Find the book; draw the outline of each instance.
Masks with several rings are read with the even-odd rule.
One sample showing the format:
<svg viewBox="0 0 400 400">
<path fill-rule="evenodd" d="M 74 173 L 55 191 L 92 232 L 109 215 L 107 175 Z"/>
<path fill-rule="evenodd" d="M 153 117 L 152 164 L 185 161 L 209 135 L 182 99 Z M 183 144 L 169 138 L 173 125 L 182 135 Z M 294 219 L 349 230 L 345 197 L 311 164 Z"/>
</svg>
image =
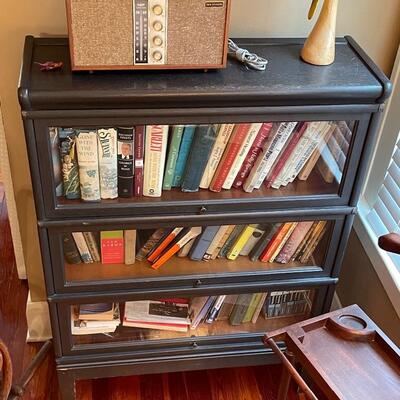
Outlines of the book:
<svg viewBox="0 0 400 400">
<path fill-rule="evenodd" d="M 206 319 L 206 323 L 210 324 L 211 323 L 215 320 L 221 308 L 223 303 L 226 298 L 226 295 L 219 295 L 215 301 L 208 314 Z"/>
<path fill-rule="evenodd" d="M 136 238 L 137 234 L 136 230 L 124 230 L 124 261 L 126 265 L 131 265 L 135 263 L 136 245 Z"/>
<path fill-rule="evenodd" d="M 225 231 L 223 235 L 220 239 L 216 247 L 212 253 L 210 257 L 210 259 L 212 259 L 213 260 L 217 258 L 223 246 L 230 236 L 233 231 L 235 227 L 235 225 L 229 225 L 227 229 Z"/>
<path fill-rule="evenodd" d="M 144 168 L 144 158 L 145 136 L 145 126 L 141 125 L 135 127 L 134 145 L 134 196 L 139 197 L 143 195 L 143 190 Z"/>
<path fill-rule="evenodd" d="M 170 136 L 170 141 L 169 145 L 168 154 L 165 170 L 163 184 L 163 190 L 171 190 L 173 182 L 176 165 L 177 160 L 181 142 L 184 129 L 184 125 L 174 125 L 172 128 L 172 133 Z"/>
<path fill-rule="evenodd" d="M 90 320 L 104 321 L 108 321 L 113 320 L 114 312 L 114 303 L 97 303 L 93 304 L 83 304 L 78 307 L 79 313 L 79 319 Z"/>
<path fill-rule="evenodd" d="M 88 130 L 78 130 L 77 135 L 76 144 L 78 161 L 81 198 L 86 201 L 97 201 L 101 200 L 100 191 L 98 158 L 97 139 L 97 132 Z"/>
<path fill-rule="evenodd" d="M 240 252 L 241 257 L 242 256 L 247 256 L 251 253 L 250 252 L 262 237 L 265 231 L 258 225 L 254 230 L 251 235 L 250 237 L 245 244 Z"/>
<path fill-rule="evenodd" d="M 135 142 L 134 137 L 135 133 L 133 127 L 118 127 L 117 129 L 118 151 L 117 157 L 118 183 L 118 197 L 133 197 L 134 173 L 134 154 Z"/>
<path fill-rule="evenodd" d="M 185 125 L 184 130 L 178 155 L 175 168 L 173 182 L 172 187 L 181 187 L 183 177 L 185 170 L 187 159 L 189 154 L 193 139 L 195 130 L 195 125 Z"/>
<path fill-rule="evenodd" d="M 310 238 L 309 243 L 308 243 L 303 251 L 303 253 L 299 259 L 300 263 L 305 263 L 308 261 L 318 244 L 326 230 L 327 222 L 328 221 L 319 221 L 319 222 L 315 228 L 315 229 Z"/>
<path fill-rule="evenodd" d="M 242 323 L 247 323 L 251 321 L 255 312 L 257 306 L 260 301 L 261 297 L 262 297 L 263 293 L 254 293 L 252 296 L 251 302 L 250 303 L 243 318 Z"/>
<path fill-rule="evenodd" d="M 245 245 L 257 227 L 257 224 L 253 224 L 245 226 L 241 232 L 235 240 L 232 246 L 227 253 L 226 257 L 230 260 L 235 260 L 239 255 L 242 249 Z"/>
<path fill-rule="evenodd" d="M 63 192 L 64 196 L 68 199 L 79 199 L 81 196 L 80 189 L 79 172 L 76 148 L 76 131 L 72 129 L 61 128 L 58 130 L 59 140 L 60 156 L 62 164 L 62 170 Z"/>
<path fill-rule="evenodd" d="M 296 260 L 300 262 L 301 262 L 301 259 L 304 255 L 308 251 L 318 234 L 321 230 L 321 222 L 323 221 L 315 221 L 311 229 L 312 229 L 307 236 L 306 240 L 302 243 L 302 247 L 300 251 L 296 252 Z"/>
<path fill-rule="evenodd" d="M 325 182 L 330 183 L 334 181 L 340 183 L 342 176 L 342 172 L 337 162 L 334 158 L 328 147 L 324 147 L 324 148 L 321 152 L 321 156 L 318 161 L 317 164 L 318 169 Z"/>
<path fill-rule="evenodd" d="M 298 223 L 299 222 L 292 222 L 288 230 L 280 241 L 277 247 L 269 260 L 270 263 L 275 262 L 275 259 L 279 254 L 285 244 L 290 237 Z"/>
<path fill-rule="evenodd" d="M 187 257 L 189 253 L 191 248 L 193 245 L 195 241 L 195 238 L 193 238 L 180 249 L 177 255 L 179 257 L 184 258 L 182 257 Z"/>
<path fill-rule="evenodd" d="M 71 314 L 71 331 L 72 335 L 88 335 L 110 333 L 114 332 L 120 323 L 120 313 L 119 308 L 117 303 L 113 308 L 113 315 L 112 320 L 95 320 L 79 319 L 79 307 L 73 307 Z"/>
<path fill-rule="evenodd" d="M 243 186 L 243 190 L 247 192 L 251 192 L 255 189 L 259 188 L 265 179 L 279 154 L 295 128 L 298 122 L 285 122 L 278 125 L 265 143 L 252 169 Z"/>
<path fill-rule="evenodd" d="M 199 190 L 199 186 L 211 152 L 214 143 L 216 139 L 216 131 L 213 125 L 198 125 L 196 128 L 192 144 L 189 155 L 187 159 L 184 176 L 182 181 L 181 190 L 185 192 L 195 192 Z"/>
<path fill-rule="evenodd" d="M 210 296 L 205 303 L 201 309 L 192 319 L 192 321 L 190 327 L 191 330 L 196 329 L 198 326 L 206 316 L 214 303 L 217 297 L 218 296 Z"/>
<path fill-rule="evenodd" d="M 62 171 L 62 165 L 59 138 L 58 128 L 54 127 L 48 127 L 49 135 L 49 140 L 51 152 L 51 156 L 53 169 L 53 177 L 55 189 L 55 193 L 57 197 L 63 196 L 64 194 L 63 180 Z"/>
<path fill-rule="evenodd" d="M 236 302 L 239 295 L 235 294 L 236 295 L 227 295 L 216 318 L 217 321 L 224 321 L 228 320 Z"/>
<path fill-rule="evenodd" d="M 249 257 L 252 262 L 257 261 L 268 244 L 271 241 L 278 229 L 281 225 L 280 223 L 275 224 L 273 223 L 269 223 L 264 226 L 265 231 L 260 239 L 249 253 Z"/>
<path fill-rule="evenodd" d="M 223 183 L 222 188 L 227 190 L 231 189 L 235 179 L 238 174 L 247 155 L 251 148 L 256 137 L 262 126 L 262 123 L 252 123 L 249 128 L 245 137 L 238 151 L 226 178 Z"/>
<path fill-rule="evenodd" d="M 224 236 L 227 230 L 229 230 L 231 226 L 229 225 L 225 225 L 220 227 L 206 251 L 206 252 L 203 257 L 203 260 L 207 261 L 212 259 L 213 255 L 215 255 L 214 259 L 215 258 L 217 258 L 215 252 L 221 240 Z"/>
<path fill-rule="evenodd" d="M 73 238 L 81 258 L 84 263 L 93 263 L 93 259 L 82 232 L 72 232 L 72 236 Z"/>
<path fill-rule="evenodd" d="M 63 247 L 63 251 L 66 262 L 70 264 L 80 264 L 82 261 L 79 252 L 72 236 L 70 233 L 65 233 L 62 235 Z"/>
<path fill-rule="evenodd" d="M 216 192 L 220 192 L 225 181 L 240 149 L 243 142 L 247 136 L 249 130 L 252 124 L 237 124 L 234 129 L 220 161 L 214 175 L 209 187 L 210 190 Z"/>
<path fill-rule="evenodd" d="M 147 255 L 147 260 L 152 263 L 159 257 L 168 246 L 177 236 L 182 230 L 183 228 L 181 227 L 177 227 L 168 232 L 168 234 L 160 240 L 160 244 L 159 242 L 154 248 L 153 251 L 149 252 L 148 257 Z"/>
<path fill-rule="evenodd" d="M 175 254 L 186 244 L 191 240 L 195 238 L 201 234 L 201 227 L 193 227 L 185 231 L 181 236 L 173 245 L 152 264 L 152 269 L 157 269 L 161 266 L 167 261 Z"/>
<path fill-rule="evenodd" d="M 229 320 L 231 325 L 240 325 L 242 322 L 245 316 L 247 310 L 250 304 L 253 297 L 253 294 L 240 294 L 238 297 L 236 302 L 230 315 Z"/>
<path fill-rule="evenodd" d="M 218 166 L 225 149 L 228 143 L 235 126 L 235 124 L 221 124 L 218 129 L 217 137 L 208 160 L 200 184 L 200 188 L 208 189 Z"/>
<path fill-rule="evenodd" d="M 166 231 L 166 229 L 164 228 L 160 228 L 153 232 L 149 239 L 145 242 L 145 244 L 141 247 L 136 255 L 136 260 L 138 261 L 142 261 L 146 259 L 148 254 L 154 247 L 155 246 Z"/>
<path fill-rule="evenodd" d="M 268 293 L 262 293 L 258 303 L 256 306 L 254 313 L 252 317 L 251 321 L 254 325 L 256 323 L 261 312 L 265 303 Z"/>
<path fill-rule="evenodd" d="M 318 221 L 314 221 L 311 227 L 306 234 L 295 251 L 292 257 L 291 256 L 291 261 L 295 261 L 299 255 L 303 250 L 308 240 L 315 228 L 318 223 Z"/>
<path fill-rule="evenodd" d="M 244 226 L 242 225 L 236 225 L 232 231 L 228 238 L 222 247 L 218 255 L 218 258 L 224 258 L 228 255 L 227 254 L 244 228 Z"/>
<path fill-rule="evenodd" d="M 303 221 L 298 223 L 290 237 L 283 247 L 278 255 L 275 260 L 276 262 L 285 264 L 289 262 L 300 244 L 311 228 L 313 224 L 313 221 Z"/>
<path fill-rule="evenodd" d="M 124 263 L 124 233 L 122 229 L 117 231 L 101 231 L 100 235 L 101 249 L 101 258 L 102 264 L 113 264 Z"/>
<path fill-rule="evenodd" d="M 84 237 L 90 253 L 93 260 L 93 262 L 100 262 L 100 253 L 98 245 L 98 241 L 96 237 L 97 233 L 91 232 L 83 232 Z"/>
<path fill-rule="evenodd" d="M 288 223 L 283 223 L 279 228 L 274 236 L 268 244 L 262 253 L 260 257 L 260 261 L 265 262 L 270 262 L 270 260 L 273 256 L 280 244 L 284 239 L 286 235 L 291 228 L 292 226 L 292 222 L 286 222 Z"/>
<path fill-rule="evenodd" d="M 266 178 L 265 182 L 265 186 L 269 188 L 275 181 L 279 174 L 283 169 L 286 163 L 290 156 L 293 152 L 297 144 L 306 130 L 307 124 L 306 122 L 299 122 L 294 132 L 290 138 L 286 147 L 282 151 L 273 167 Z"/>
<path fill-rule="evenodd" d="M 190 260 L 196 260 L 198 261 L 203 259 L 205 253 L 208 248 L 214 237 L 217 233 L 220 227 L 221 226 L 208 226 L 203 229 L 202 233 L 198 236 L 193 246 L 190 251 L 189 256 Z"/>
<path fill-rule="evenodd" d="M 101 199 L 113 199 L 118 197 L 118 174 L 117 151 L 118 153 L 117 144 L 117 131 L 113 128 L 106 129 L 102 128 L 97 130 L 99 171 L 100 189 Z"/>
<path fill-rule="evenodd" d="M 143 184 L 143 195 L 151 197 L 160 197 L 162 193 L 162 184 L 164 173 L 165 160 L 167 147 L 168 135 L 168 125 L 151 125 L 146 126 L 145 145 L 144 181 Z"/>
<path fill-rule="evenodd" d="M 249 175 L 252 168 L 265 143 L 268 138 L 274 123 L 263 123 L 243 163 L 233 183 L 233 187 L 240 188 Z"/>
<path fill-rule="evenodd" d="M 198 316 L 209 299 L 209 296 L 203 296 L 201 297 L 196 297 L 191 299 L 189 312 L 190 320 L 192 321 L 196 320 L 197 316 Z"/>
</svg>

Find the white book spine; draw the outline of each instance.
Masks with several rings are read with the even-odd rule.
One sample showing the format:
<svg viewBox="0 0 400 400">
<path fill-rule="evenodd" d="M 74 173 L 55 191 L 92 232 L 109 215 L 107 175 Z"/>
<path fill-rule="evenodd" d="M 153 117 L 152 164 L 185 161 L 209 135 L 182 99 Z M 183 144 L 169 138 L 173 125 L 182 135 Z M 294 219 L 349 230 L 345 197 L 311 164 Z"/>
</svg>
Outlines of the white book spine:
<svg viewBox="0 0 400 400">
<path fill-rule="evenodd" d="M 244 140 L 238 153 L 233 163 L 226 179 L 222 187 L 224 189 L 231 189 L 231 188 L 236 177 L 257 135 L 262 126 L 262 123 L 253 123 L 250 128 L 245 140 Z"/>
<path fill-rule="evenodd" d="M 221 159 L 225 149 L 229 141 L 231 135 L 235 127 L 235 124 L 222 124 L 219 129 L 218 135 L 213 147 L 201 180 L 200 184 L 200 188 L 204 189 L 208 189 L 210 185 L 216 170 Z"/>
<path fill-rule="evenodd" d="M 83 262 L 86 263 L 93 263 L 93 259 L 91 255 L 83 234 L 82 232 L 72 232 L 72 235 Z"/>
<path fill-rule="evenodd" d="M 97 138 L 97 131 L 80 131 L 78 134 L 76 143 L 78 160 L 81 195 L 82 199 L 88 201 L 96 201 L 100 200 L 100 193 L 99 172 L 98 161 Z"/>
<path fill-rule="evenodd" d="M 168 125 L 151 125 L 146 127 L 145 150 L 144 177 L 143 192 L 144 196 L 155 197 L 160 197 L 162 193 L 162 185 L 164 173 L 168 136 Z"/>
<path fill-rule="evenodd" d="M 204 260 L 210 260 L 212 257 L 213 252 L 215 251 L 218 245 L 225 233 L 230 227 L 230 225 L 225 225 L 220 227 L 209 246 L 204 256 L 203 257 Z"/>
<path fill-rule="evenodd" d="M 113 199 L 118 197 L 118 179 L 117 156 L 117 131 L 113 128 L 108 129 L 98 129 L 98 151 L 99 165 L 100 185 L 101 199 Z"/>
</svg>

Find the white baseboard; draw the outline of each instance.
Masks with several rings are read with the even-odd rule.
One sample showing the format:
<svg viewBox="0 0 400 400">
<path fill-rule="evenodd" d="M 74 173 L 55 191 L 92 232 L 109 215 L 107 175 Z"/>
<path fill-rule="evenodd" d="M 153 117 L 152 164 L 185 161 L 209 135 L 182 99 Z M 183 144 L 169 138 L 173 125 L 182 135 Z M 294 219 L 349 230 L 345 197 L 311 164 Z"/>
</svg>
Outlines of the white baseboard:
<svg viewBox="0 0 400 400">
<path fill-rule="evenodd" d="M 50 322 L 49 311 L 47 302 L 32 302 L 29 294 L 27 302 L 26 311 L 28 329 L 27 336 L 27 342 L 40 342 L 45 341 L 52 338 L 52 335 Z"/>
</svg>

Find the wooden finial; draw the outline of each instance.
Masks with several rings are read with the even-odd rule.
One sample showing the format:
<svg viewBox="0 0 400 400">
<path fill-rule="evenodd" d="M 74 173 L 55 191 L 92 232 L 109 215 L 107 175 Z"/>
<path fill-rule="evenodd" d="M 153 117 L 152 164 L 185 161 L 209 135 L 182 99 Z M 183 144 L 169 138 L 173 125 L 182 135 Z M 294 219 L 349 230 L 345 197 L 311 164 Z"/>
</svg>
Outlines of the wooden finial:
<svg viewBox="0 0 400 400">
<path fill-rule="evenodd" d="M 328 65 L 334 62 L 335 56 L 335 41 L 338 0 L 324 0 L 320 15 L 314 27 L 305 43 L 301 53 L 302 60 L 314 65 Z M 313 0 L 308 17 L 311 17 L 315 11 L 318 1 L 319 0 Z"/>
</svg>

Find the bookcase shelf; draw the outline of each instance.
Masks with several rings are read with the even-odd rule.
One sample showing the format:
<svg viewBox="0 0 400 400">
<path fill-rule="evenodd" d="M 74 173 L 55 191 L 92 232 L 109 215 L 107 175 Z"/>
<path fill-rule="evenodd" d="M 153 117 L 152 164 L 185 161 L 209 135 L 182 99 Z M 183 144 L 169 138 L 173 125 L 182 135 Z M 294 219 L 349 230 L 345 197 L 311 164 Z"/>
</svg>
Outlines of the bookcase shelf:
<svg viewBox="0 0 400 400">
<path fill-rule="evenodd" d="M 227 70 L 205 72 L 181 71 L 72 73 L 69 58 L 68 40 L 64 38 L 40 38 L 26 37 L 19 94 L 31 172 L 60 388 L 63 400 L 74 400 L 74 380 L 112 376 L 258 364 L 277 361 L 271 352 L 262 345 L 262 333 L 329 310 L 379 123 L 382 107 L 391 90 L 391 83 L 351 37 L 336 40 L 336 62 L 328 67 L 315 67 L 301 61 L 299 55 L 304 41 L 300 39 L 243 39 L 236 42 L 270 61 L 265 72 L 249 70 L 235 60 L 229 60 Z M 331 127 L 348 126 L 349 137 L 344 147 L 335 154 L 327 138 L 323 145 L 331 149 L 324 162 L 331 156 L 337 161 L 336 178 L 327 183 L 329 175 L 315 167 L 306 181 L 297 180 L 279 189 L 262 188 L 251 193 L 238 189 L 223 190 L 219 193 L 203 190 L 189 194 L 176 189 L 163 191 L 161 197 L 135 197 L 89 202 L 58 197 L 60 164 L 52 162 L 59 156 L 59 149 L 50 138 L 50 132 L 58 134 L 58 128 L 76 130 L 159 125 L 193 125 L 230 124 L 270 124 L 276 127 L 295 121 L 297 127 L 314 123 Z M 253 262 L 243 255 L 232 261 L 224 259 L 195 262 L 175 256 L 155 272 L 146 262 L 136 262 L 132 265 L 91 263 L 69 264 L 64 261 L 62 235 L 90 231 L 133 230 L 165 228 L 254 224 L 312 220 L 329 221 L 330 227 L 307 263 L 291 262 L 286 264 Z M 313 292 L 311 308 L 304 315 L 270 318 L 258 317 L 257 322 L 237 325 L 218 319 L 211 324 L 201 323 L 197 329 L 183 333 L 151 329 L 118 327 L 113 334 L 71 335 L 71 307 L 84 305 L 93 307 L 106 303 L 153 301 L 166 302 L 164 294 L 176 299 L 185 297 L 192 300 L 199 296 L 222 298 L 226 295 L 248 295 L 247 303 L 234 303 L 248 311 L 256 295 L 266 293 L 266 298 L 258 303 L 263 309 L 283 293 L 301 293 L 309 290 Z M 43 73 L 37 64 L 45 60 L 63 61 L 63 70 Z"/>
</svg>

